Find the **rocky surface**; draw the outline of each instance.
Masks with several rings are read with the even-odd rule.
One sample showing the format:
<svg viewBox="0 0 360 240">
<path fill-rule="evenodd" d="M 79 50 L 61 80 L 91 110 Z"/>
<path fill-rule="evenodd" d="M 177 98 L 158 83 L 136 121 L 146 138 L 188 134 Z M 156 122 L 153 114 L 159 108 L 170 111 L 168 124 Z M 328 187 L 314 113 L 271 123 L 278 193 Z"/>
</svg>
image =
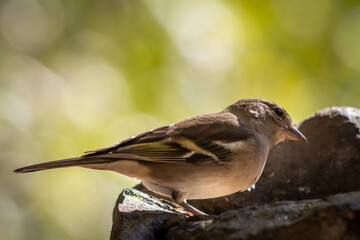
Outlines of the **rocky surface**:
<svg viewBox="0 0 360 240">
<path fill-rule="evenodd" d="M 360 232 L 360 192 L 349 193 L 334 195 L 326 199 L 278 202 L 264 205 L 257 207 L 248 207 L 236 210 L 232 210 L 224 213 L 209 220 L 182 223 L 167 230 L 166 239 L 236 239 L 304 239 L 308 240 L 335 239 L 358 239 Z"/>
<path fill-rule="evenodd" d="M 164 220 L 186 213 L 183 209 L 179 208 L 170 201 L 158 199 L 134 189 L 124 189 L 122 193 L 119 196 L 114 209 L 113 221 L 113 225 L 111 233 L 111 239 L 159 239 L 162 234 L 162 227 Z"/>
<path fill-rule="evenodd" d="M 205 220 L 194 217 L 190 218 L 163 210 L 149 210 L 140 205 L 135 211 L 128 211 L 118 210 L 118 202 L 114 212 L 114 222 L 112 239 L 181 239 L 223 239 L 360 239 L 360 233 L 355 226 L 360 226 L 359 218 L 360 190 L 360 137 L 360 110 L 348 107 L 333 107 L 318 112 L 300 124 L 299 129 L 309 140 L 308 144 L 297 142 L 284 142 L 272 149 L 263 173 L 254 190 L 235 194 L 221 198 L 189 202 L 194 206 L 205 212 L 220 216 L 209 216 Z M 146 234 L 131 234 L 140 226 L 145 226 Z M 132 202 L 122 202 L 123 208 Z M 136 188 L 147 192 L 141 185 Z M 330 197 L 332 194 L 345 193 Z M 139 201 L 132 204 L 137 206 Z"/>
</svg>

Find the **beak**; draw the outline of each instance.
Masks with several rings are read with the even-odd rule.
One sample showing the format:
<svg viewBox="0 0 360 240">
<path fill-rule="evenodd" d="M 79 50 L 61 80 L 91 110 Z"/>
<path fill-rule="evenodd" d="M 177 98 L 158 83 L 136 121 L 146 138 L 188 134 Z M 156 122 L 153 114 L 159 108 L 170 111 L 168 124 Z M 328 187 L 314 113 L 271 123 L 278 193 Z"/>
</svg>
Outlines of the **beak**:
<svg viewBox="0 0 360 240">
<path fill-rule="evenodd" d="M 293 140 L 297 141 L 301 140 L 307 143 L 308 143 L 308 141 L 304 135 L 296 128 L 293 126 L 289 126 L 284 129 L 285 137 L 286 140 Z"/>
</svg>

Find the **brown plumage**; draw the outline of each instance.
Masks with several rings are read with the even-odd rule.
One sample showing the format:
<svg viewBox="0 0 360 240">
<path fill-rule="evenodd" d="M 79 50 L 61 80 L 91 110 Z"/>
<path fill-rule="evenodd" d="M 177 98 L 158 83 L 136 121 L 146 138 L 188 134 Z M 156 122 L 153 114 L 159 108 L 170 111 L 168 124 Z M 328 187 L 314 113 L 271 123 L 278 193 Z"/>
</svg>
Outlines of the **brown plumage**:
<svg viewBox="0 0 360 240">
<path fill-rule="evenodd" d="M 245 190 L 252 186 L 260 177 L 270 149 L 279 142 L 285 140 L 307 140 L 297 129 L 292 126 L 292 120 L 286 111 L 279 105 L 267 100 L 255 98 L 241 100 L 231 105 L 221 112 L 196 116 L 176 123 L 151 130 L 125 140 L 113 146 L 86 152 L 84 156 L 38 164 L 14 170 L 20 173 L 74 166 L 103 170 L 109 170 L 141 180 L 146 187 L 161 195 L 170 197 L 193 214 L 203 214 L 186 203 L 186 199 L 201 199 L 218 197 Z"/>
</svg>

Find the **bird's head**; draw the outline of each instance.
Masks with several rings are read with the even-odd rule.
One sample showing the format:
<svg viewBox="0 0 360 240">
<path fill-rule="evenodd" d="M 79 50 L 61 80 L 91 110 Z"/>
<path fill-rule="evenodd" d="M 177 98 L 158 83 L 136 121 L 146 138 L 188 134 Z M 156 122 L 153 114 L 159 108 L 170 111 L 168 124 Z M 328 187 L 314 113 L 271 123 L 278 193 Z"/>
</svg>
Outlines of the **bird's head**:
<svg viewBox="0 0 360 240">
<path fill-rule="evenodd" d="M 246 125 L 257 132 L 265 135 L 273 145 L 285 140 L 294 140 L 299 141 L 299 140 L 307 142 L 307 140 L 303 134 L 292 125 L 292 119 L 283 107 L 271 101 L 263 99 L 257 98 L 250 98 L 246 99 L 243 99 L 229 106 L 227 110 L 231 112 L 237 116 L 240 122 Z"/>
</svg>

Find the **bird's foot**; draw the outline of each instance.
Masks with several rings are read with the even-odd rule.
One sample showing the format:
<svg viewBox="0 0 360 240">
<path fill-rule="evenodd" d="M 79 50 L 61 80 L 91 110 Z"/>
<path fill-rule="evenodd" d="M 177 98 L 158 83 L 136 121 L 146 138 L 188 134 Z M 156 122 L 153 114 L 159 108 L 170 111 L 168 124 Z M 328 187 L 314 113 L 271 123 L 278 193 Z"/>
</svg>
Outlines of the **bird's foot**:
<svg viewBox="0 0 360 240">
<path fill-rule="evenodd" d="M 181 206 L 186 210 L 188 211 L 188 215 L 191 216 L 204 216 L 205 214 L 205 216 L 209 215 L 205 213 L 186 203 L 187 202 L 183 202 L 179 205 Z"/>
</svg>

